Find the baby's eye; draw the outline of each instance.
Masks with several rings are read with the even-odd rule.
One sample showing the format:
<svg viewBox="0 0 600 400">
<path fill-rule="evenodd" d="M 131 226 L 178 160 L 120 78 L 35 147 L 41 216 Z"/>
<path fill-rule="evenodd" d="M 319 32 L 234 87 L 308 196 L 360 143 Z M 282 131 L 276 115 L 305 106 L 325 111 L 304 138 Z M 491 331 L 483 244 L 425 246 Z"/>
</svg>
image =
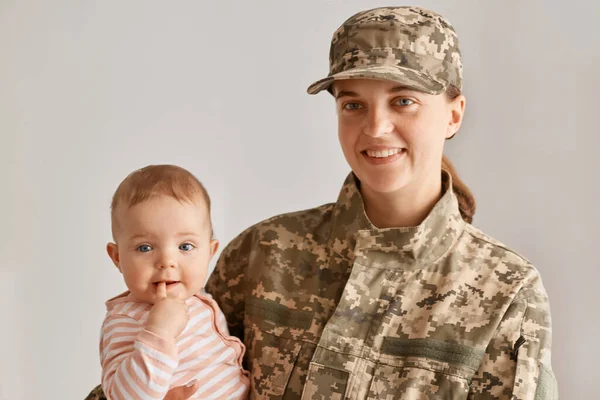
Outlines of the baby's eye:
<svg viewBox="0 0 600 400">
<path fill-rule="evenodd" d="M 137 250 L 143 253 L 148 252 L 152 250 L 152 247 L 149 245 L 141 245 L 137 247 Z"/>
<path fill-rule="evenodd" d="M 188 243 L 184 243 L 179 246 L 179 249 L 183 251 L 190 251 L 195 247 L 192 244 Z"/>
<path fill-rule="evenodd" d="M 413 100 L 406 98 L 401 98 L 397 100 L 397 104 L 401 105 L 402 106 L 408 106 L 413 104 L 414 102 Z"/>
</svg>

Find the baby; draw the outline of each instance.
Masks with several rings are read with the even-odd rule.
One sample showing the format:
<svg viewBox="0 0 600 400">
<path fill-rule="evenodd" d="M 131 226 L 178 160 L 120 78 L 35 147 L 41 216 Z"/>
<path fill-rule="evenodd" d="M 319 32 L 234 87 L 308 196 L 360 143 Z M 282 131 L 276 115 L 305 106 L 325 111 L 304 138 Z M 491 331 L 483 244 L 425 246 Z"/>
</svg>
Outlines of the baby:
<svg viewBox="0 0 600 400">
<path fill-rule="evenodd" d="M 102 368 L 102 387 L 108 399 L 162 399 L 166 398 L 217 399 L 246 399 L 249 385 L 248 374 L 242 367 L 242 358 L 246 348 L 237 338 L 229 336 L 224 316 L 214 300 L 203 291 L 209 262 L 218 248 L 218 242 L 213 239 L 209 196 L 200 182 L 188 170 L 172 165 L 151 165 L 131 173 L 118 187 L 113 197 L 111 208 L 112 231 L 114 242 L 107 245 L 107 252 L 124 279 L 128 291 L 106 302 L 107 312 L 101 331 L 100 353 Z"/>
</svg>

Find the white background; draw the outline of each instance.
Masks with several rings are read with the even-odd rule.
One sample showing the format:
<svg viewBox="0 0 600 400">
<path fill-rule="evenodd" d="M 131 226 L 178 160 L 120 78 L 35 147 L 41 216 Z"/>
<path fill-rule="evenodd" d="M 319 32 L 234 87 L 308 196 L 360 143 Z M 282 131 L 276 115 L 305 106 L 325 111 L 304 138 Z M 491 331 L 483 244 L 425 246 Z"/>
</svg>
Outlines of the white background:
<svg viewBox="0 0 600 400">
<path fill-rule="evenodd" d="M 109 202 L 115 187 L 130 171 L 150 163 L 176 163 L 193 171 L 206 185 L 213 200 L 215 230 L 223 245 L 246 227 L 268 216 L 334 201 L 348 170 L 338 144 L 333 100 L 326 92 L 315 97 L 305 94 L 306 86 L 327 73 L 329 42 L 333 31 L 350 15 L 362 9 L 390 4 L 378 1 L 134 1 L 0 0 L 0 318 L 0 399 L 81 399 L 99 382 L 98 333 L 104 314 L 104 301 L 126 288 L 103 250 L 110 237 Z M 474 224 L 529 258 L 541 273 L 552 303 L 554 331 L 553 362 L 563 399 L 597 399 L 600 313 L 596 308 L 598 298 L 600 218 L 598 205 L 600 56 L 600 3 L 588 1 L 438 1 L 418 2 L 447 16 L 459 33 L 465 68 L 466 120 L 457 137 L 448 143 L 446 152 L 477 197 L 478 209 Z"/>
</svg>

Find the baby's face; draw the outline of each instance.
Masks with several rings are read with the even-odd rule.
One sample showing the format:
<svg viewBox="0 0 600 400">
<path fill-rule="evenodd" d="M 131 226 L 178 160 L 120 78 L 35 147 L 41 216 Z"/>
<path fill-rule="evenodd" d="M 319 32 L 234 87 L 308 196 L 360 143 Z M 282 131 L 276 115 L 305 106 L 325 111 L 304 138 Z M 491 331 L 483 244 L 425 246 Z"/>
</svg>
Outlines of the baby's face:
<svg viewBox="0 0 600 400">
<path fill-rule="evenodd" d="M 108 251 L 115 264 L 123 275 L 126 285 L 136 299 L 153 304 L 158 300 L 157 291 L 158 282 L 166 282 L 167 295 L 187 300 L 203 287 L 207 275 L 208 265 L 217 248 L 218 243 L 211 238 L 211 224 L 206 204 L 200 196 L 193 202 L 180 202 L 170 197 L 161 196 L 140 203 L 130 208 L 120 205 L 115 212 L 118 225 L 115 239 L 117 243 L 108 245 Z"/>
</svg>

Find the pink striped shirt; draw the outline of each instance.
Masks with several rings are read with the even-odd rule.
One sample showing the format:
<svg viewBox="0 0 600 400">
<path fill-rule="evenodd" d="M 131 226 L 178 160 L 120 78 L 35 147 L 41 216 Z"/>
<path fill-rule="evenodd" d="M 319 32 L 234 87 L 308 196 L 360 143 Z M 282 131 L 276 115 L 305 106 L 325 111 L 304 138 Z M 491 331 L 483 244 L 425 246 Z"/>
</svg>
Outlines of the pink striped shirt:
<svg viewBox="0 0 600 400">
<path fill-rule="evenodd" d="M 242 367 L 242 359 L 246 348 L 238 339 L 229 335 L 225 318 L 215 301 L 206 293 L 197 294 L 187 301 L 189 309 L 189 320 L 184 330 L 177 340 L 164 338 L 145 330 L 145 324 L 152 305 L 135 300 L 128 291 L 106 302 L 107 312 L 101 331 L 100 354 L 102 369 L 102 387 L 109 400 L 131 399 L 136 400 L 164 399 L 168 391 L 175 387 L 185 385 L 194 380 L 200 383 L 197 390 L 191 399 L 246 399 L 249 384 L 248 373 Z"/>
</svg>

